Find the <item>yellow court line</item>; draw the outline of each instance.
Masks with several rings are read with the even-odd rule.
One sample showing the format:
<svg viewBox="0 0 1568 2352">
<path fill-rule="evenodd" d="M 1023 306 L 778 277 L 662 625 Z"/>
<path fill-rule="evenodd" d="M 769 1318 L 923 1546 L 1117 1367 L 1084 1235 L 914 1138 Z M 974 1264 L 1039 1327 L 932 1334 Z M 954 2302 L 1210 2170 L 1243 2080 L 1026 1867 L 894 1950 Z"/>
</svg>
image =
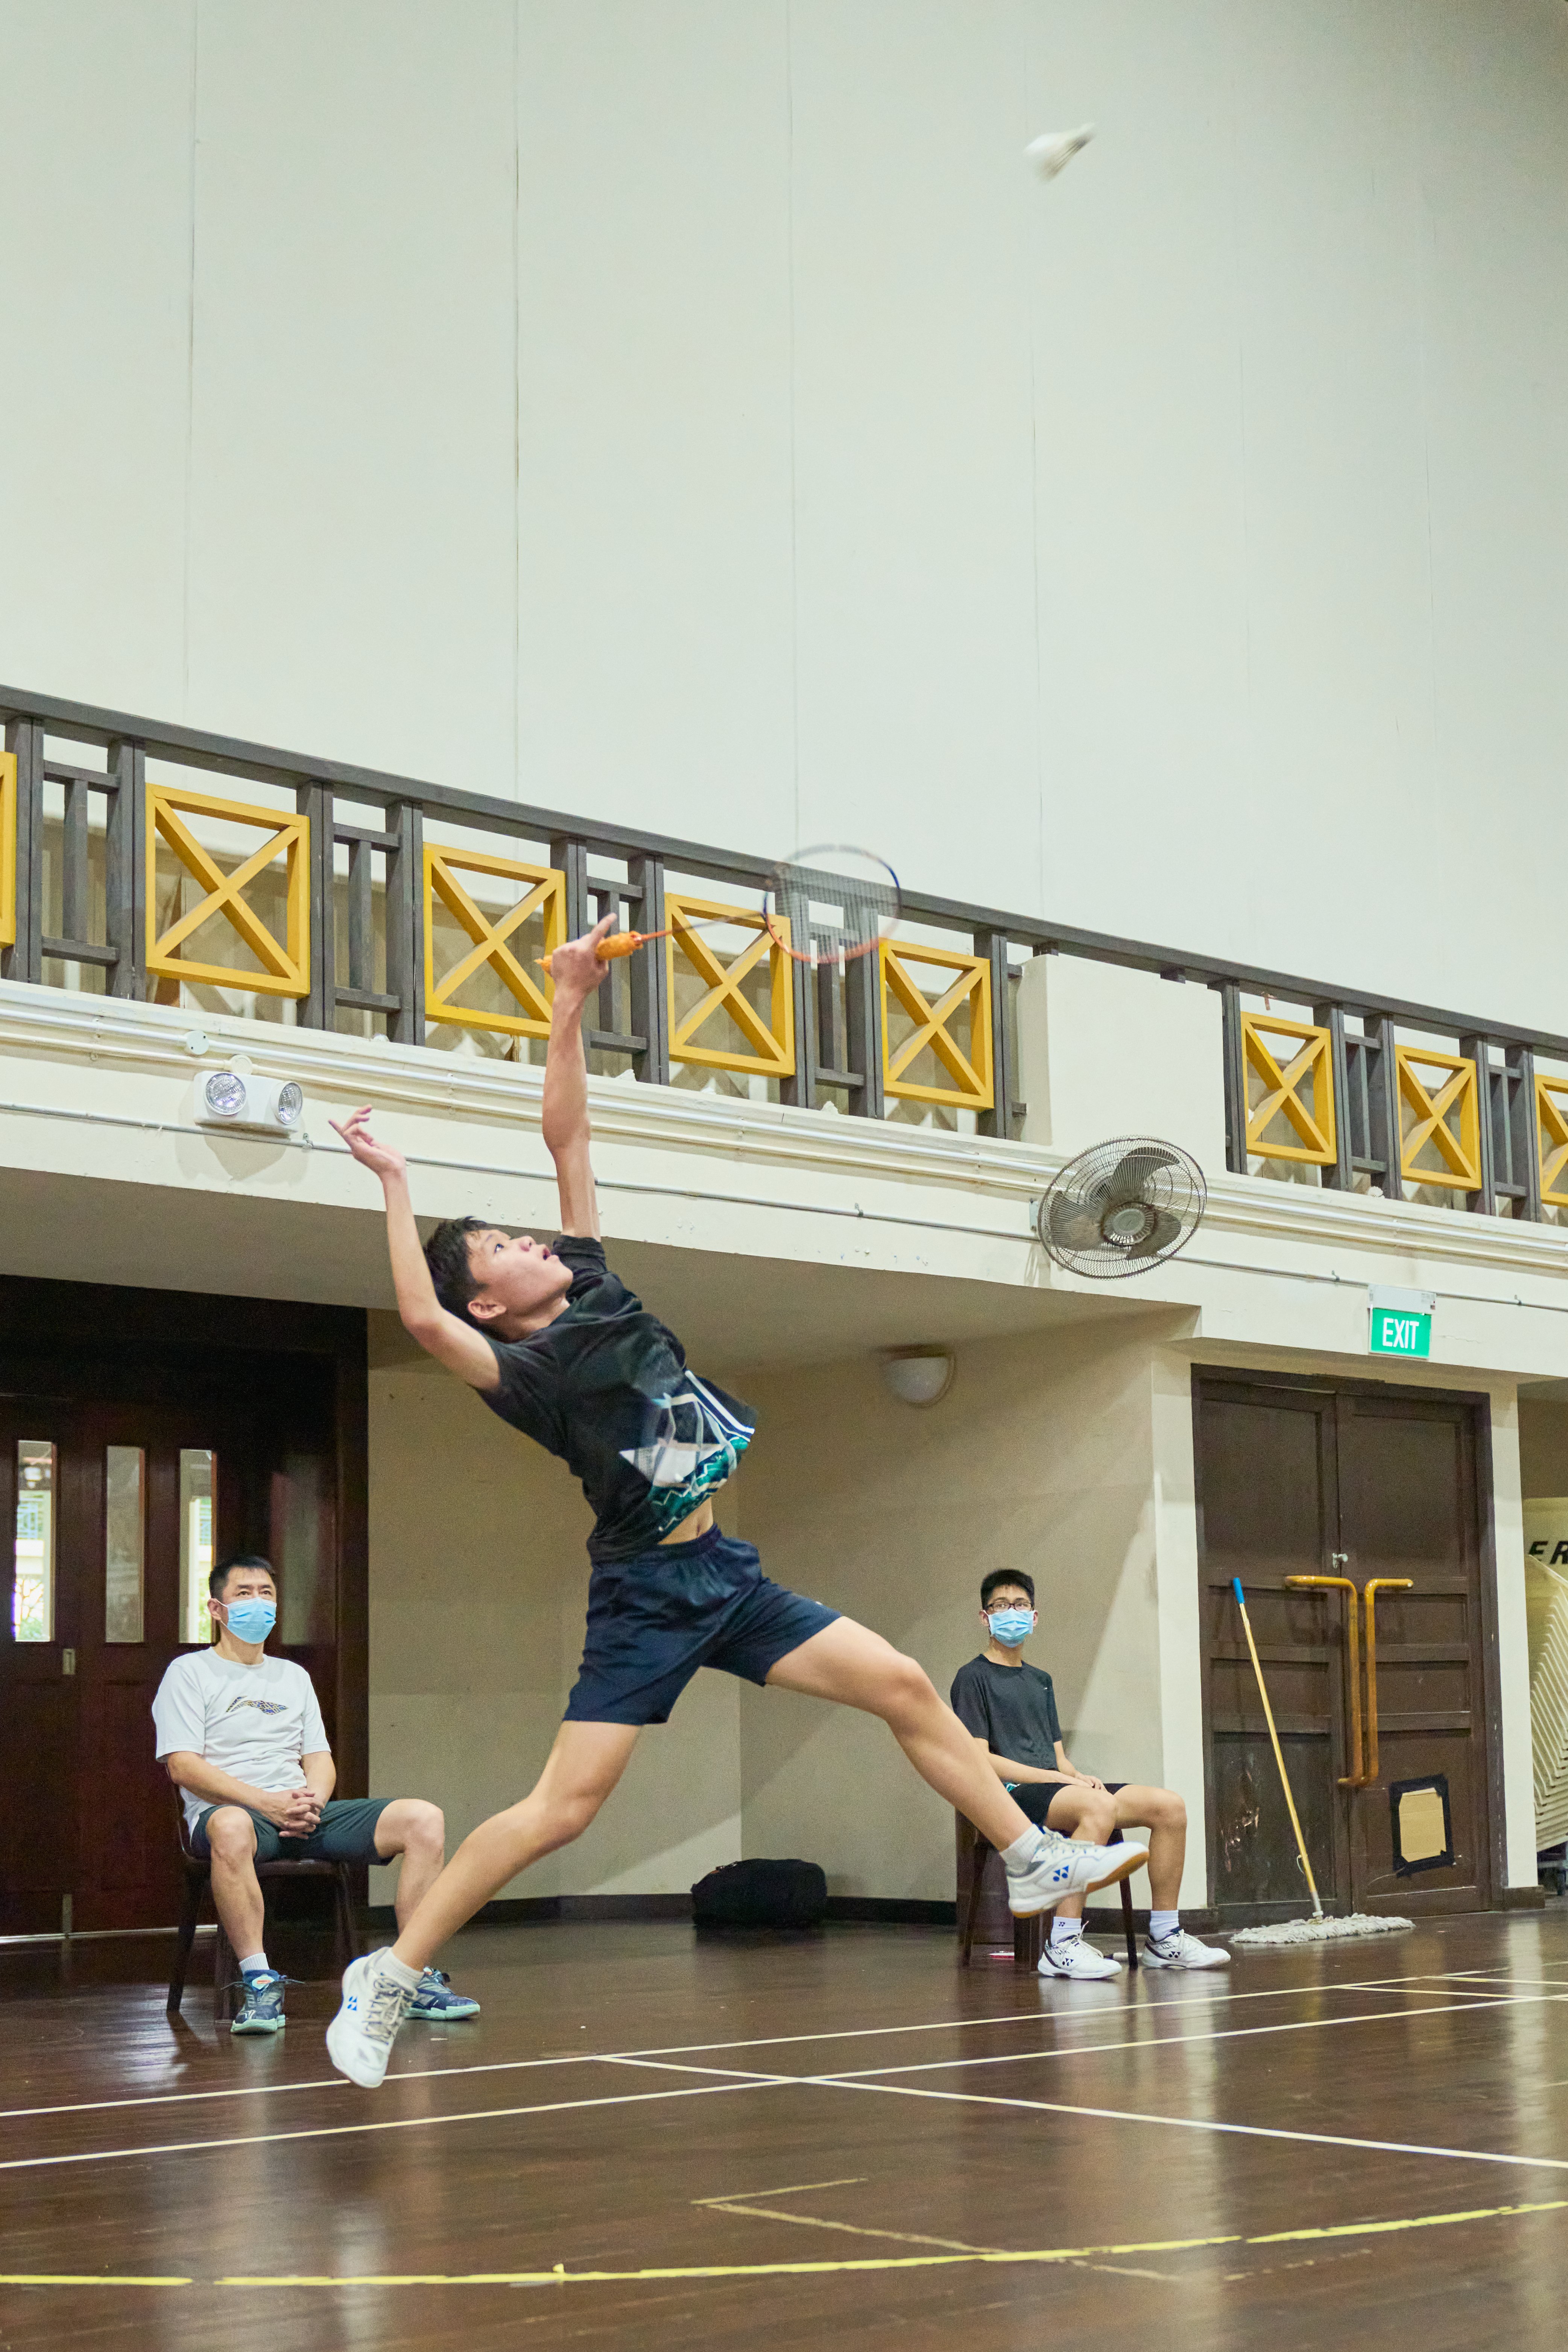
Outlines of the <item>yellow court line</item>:
<svg viewBox="0 0 1568 2352">
<path fill-rule="evenodd" d="M 1264 2246 L 1399 2233 L 1568 2210 L 1568 2198 L 1373 2221 L 1301 2227 L 1283 2231 L 1251 2234 L 1233 2233 L 1165 2241 L 1063 2248 L 748 2264 L 667 2266 L 626 2271 L 569 2272 L 562 2263 L 549 2269 L 513 2273 L 223 2275 L 207 2282 L 184 2277 L 81 2275 L 37 2273 L 0 2274 L 0 2285 L 211 2285 L 226 2288 L 303 2287 L 315 2288 L 610 2284 L 889 2271 L 960 2265 L 1050 2264 L 1150 2253 L 1208 2250 L 1224 2246 Z"/>
<path fill-rule="evenodd" d="M 1073 2016 L 1047 2006 L 1030 2010 L 889 2026 L 869 2026 L 687 2045 L 658 2045 L 643 2050 L 575 2053 L 521 2060 L 396 2071 L 386 2075 L 386 2084 L 622 2060 L 687 2056 L 831 2042 L 1047 2022 L 1058 2029 L 1092 2023 L 1089 2012 Z M 1202 1991 L 1143 2000 L 1124 2013 L 1140 2017 L 1163 2008 L 1205 2011 L 1220 2003 L 1281 1999 L 1323 1992 L 1361 1992 L 1448 1981 L 1447 1977 L 1427 1972 L 1374 1979 L 1331 1980 L 1239 1991 L 1205 1985 Z M 335 2075 L 298 2081 L 0 2110 L 0 2120 L 274 2095 L 288 2092 L 350 2088 L 344 2078 Z M 1063 2045 L 1059 2053 L 1146 2046 L 1142 2036 L 1119 2043 Z"/>
</svg>

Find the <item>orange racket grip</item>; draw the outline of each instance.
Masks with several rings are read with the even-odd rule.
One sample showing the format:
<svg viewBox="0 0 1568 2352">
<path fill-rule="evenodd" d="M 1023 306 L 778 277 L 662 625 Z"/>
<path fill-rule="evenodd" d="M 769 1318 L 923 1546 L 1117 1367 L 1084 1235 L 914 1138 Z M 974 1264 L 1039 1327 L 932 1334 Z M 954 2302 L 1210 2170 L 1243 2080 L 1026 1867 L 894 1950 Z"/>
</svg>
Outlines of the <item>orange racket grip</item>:
<svg viewBox="0 0 1568 2352">
<path fill-rule="evenodd" d="M 645 936 L 637 930 L 609 935 L 599 942 L 595 950 L 596 960 L 602 962 L 623 959 L 634 953 L 645 941 Z M 540 966 L 547 972 L 551 971 L 554 950 L 539 958 Z"/>
</svg>

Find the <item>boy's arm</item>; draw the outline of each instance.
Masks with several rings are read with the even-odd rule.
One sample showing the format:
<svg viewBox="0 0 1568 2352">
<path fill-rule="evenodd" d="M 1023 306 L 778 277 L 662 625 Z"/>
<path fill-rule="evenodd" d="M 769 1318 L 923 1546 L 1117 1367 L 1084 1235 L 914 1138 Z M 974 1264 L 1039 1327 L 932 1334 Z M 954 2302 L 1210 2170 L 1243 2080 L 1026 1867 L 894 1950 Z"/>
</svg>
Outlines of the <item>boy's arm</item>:
<svg viewBox="0 0 1568 2352">
<path fill-rule="evenodd" d="M 1098 1789 L 1103 1789 L 1105 1784 L 1095 1777 L 1080 1771 L 1067 1756 L 1064 1743 L 1058 1738 L 1055 1744 L 1055 1752 L 1058 1763 L 1063 1775 L 1070 1781 Z"/>
<path fill-rule="evenodd" d="M 1049 1770 L 1025 1765 L 1001 1756 L 991 1750 L 984 1735 L 973 1735 L 986 1760 L 1003 1782 L 1067 1784 L 1075 1776 L 1068 1772 Z"/>
<path fill-rule="evenodd" d="M 437 1297 L 413 1213 L 403 1155 L 374 1139 L 368 1129 L 368 1106 L 341 1123 L 331 1122 L 355 1159 L 381 1178 L 386 1212 L 388 1245 L 400 1318 L 412 1337 L 430 1354 L 477 1390 L 489 1391 L 500 1386 L 500 1370 L 492 1347 L 472 1325 L 444 1309 Z"/>
<path fill-rule="evenodd" d="M 605 967 L 596 959 L 595 949 L 614 923 L 615 916 L 606 916 L 584 937 L 555 950 L 550 961 L 553 995 L 542 1097 L 542 1135 L 556 1169 L 560 1205 L 560 1231 L 568 1234 L 597 1238 L 601 1232 L 590 1153 L 591 1139 L 582 1019 L 584 1003 L 605 979 Z"/>
</svg>

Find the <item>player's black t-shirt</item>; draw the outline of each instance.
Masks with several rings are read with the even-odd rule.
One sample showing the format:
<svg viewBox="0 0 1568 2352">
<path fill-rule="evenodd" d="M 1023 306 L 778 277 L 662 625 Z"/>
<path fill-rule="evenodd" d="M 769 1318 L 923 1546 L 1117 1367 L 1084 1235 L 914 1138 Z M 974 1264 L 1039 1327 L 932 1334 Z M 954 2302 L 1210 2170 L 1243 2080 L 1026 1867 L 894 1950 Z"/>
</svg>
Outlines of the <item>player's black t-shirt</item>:
<svg viewBox="0 0 1568 2352">
<path fill-rule="evenodd" d="M 950 1700 L 954 1712 L 972 1735 L 985 1739 L 989 1750 L 1010 1760 L 1049 1771 L 1059 1770 L 1055 1746 L 1062 1738 L 1050 1674 L 1022 1662 L 1016 1668 L 999 1665 L 981 1654 L 961 1667 L 952 1683 Z"/>
<path fill-rule="evenodd" d="M 501 1375 L 498 1389 L 479 1392 L 494 1412 L 569 1464 L 596 1516 L 587 1549 L 595 1564 L 628 1559 L 654 1548 L 730 1475 L 755 1431 L 752 1409 L 689 1371 L 680 1341 L 608 1269 L 600 1240 L 563 1234 L 552 1246 L 574 1275 L 564 1312 L 521 1341 L 489 1338 Z"/>
</svg>

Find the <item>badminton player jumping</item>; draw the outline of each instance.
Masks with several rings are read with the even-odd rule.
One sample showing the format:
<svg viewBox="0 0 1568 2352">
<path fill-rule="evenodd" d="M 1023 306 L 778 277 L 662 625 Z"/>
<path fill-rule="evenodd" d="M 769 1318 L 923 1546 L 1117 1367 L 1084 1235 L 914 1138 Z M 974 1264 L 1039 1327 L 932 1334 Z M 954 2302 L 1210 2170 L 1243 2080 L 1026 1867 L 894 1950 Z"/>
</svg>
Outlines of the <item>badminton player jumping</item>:
<svg viewBox="0 0 1568 2352">
<path fill-rule="evenodd" d="M 1030 1824 L 920 1666 L 875 1633 L 766 1579 L 754 1549 L 719 1529 L 711 1501 L 754 1433 L 750 1410 L 689 1370 L 679 1342 L 606 1267 L 591 1163 L 582 1011 L 605 977 L 596 950 L 609 919 L 552 956 L 553 1003 L 543 1089 L 542 1132 L 557 1172 L 563 1233 L 551 1247 L 468 1218 L 441 1224 L 422 1250 L 401 1154 L 373 1139 L 363 1109 L 337 1128 L 353 1154 L 382 1181 L 398 1309 L 408 1332 L 500 1416 L 569 1464 L 595 1514 L 586 1637 L 582 1666 L 552 1752 L 532 1792 L 472 1832 L 422 1900 L 393 1947 L 353 1962 L 327 2041 L 333 2065 L 361 2086 L 377 2086 L 422 1971 L 449 1937 L 521 1870 L 582 1835 L 622 1775 L 642 1726 L 662 1723 L 700 1665 L 852 1706 L 883 1719 L 920 1775 L 1003 1853 L 1012 1911 L 1026 1916 L 1123 1877 L 1148 1858 L 1142 1844 L 1088 1845 Z"/>
</svg>

